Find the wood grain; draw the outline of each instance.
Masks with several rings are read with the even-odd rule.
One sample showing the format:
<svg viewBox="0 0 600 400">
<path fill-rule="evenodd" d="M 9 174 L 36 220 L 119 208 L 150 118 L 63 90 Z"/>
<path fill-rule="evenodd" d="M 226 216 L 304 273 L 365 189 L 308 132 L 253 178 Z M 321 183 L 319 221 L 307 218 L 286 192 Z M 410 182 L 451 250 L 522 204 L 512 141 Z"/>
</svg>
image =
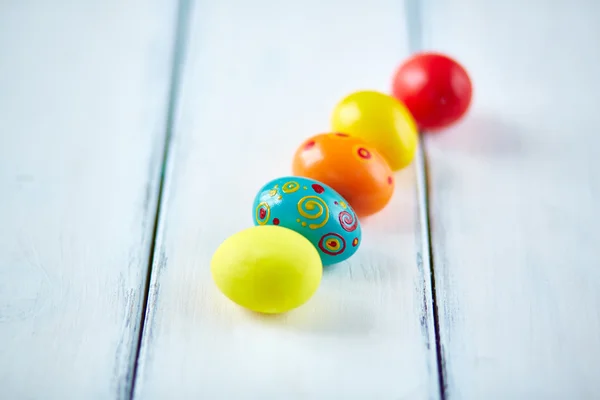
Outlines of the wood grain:
<svg viewBox="0 0 600 400">
<path fill-rule="evenodd" d="M 430 0 L 423 11 L 426 48 L 445 51 L 459 58 L 470 70 L 475 86 L 474 106 L 468 118 L 454 128 L 427 139 L 436 288 L 439 305 L 441 339 L 448 399 L 591 399 L 600 397 L 598 360 L 600 356 L 600 256 L 596 231 L 600 223 L 600 170 L 598 126 L 600 122 L 598 107 L 600 51 L 600 3 L 592 1 L 540 0 L 530 2 L 457 0 Z"/>
<path fill-rule="evenodd" d="M 127 398 L 137 343 L 156 204 L 156 198 L 167 109 L 177 2 L 164 0 L 147 3 L 114 1 L 98 2 L 34 1 L 2 2 L 0 12 L 0 399 L 94 399 Z"/>
<path fill-rule="evenodd" d="M 355 257 L 326 271 L 320 290 L 310 302 L 288 315 L 268 318 L 248 313 L 233 304 L 217 291 L 208 269 L 212 253 L 226 237 L 252 224 L 252 201 L 259 187 L 270 179 L 290 174 L 292 152 L 306 137 L 329 129 L 329 115 L 335 103 L 350 91 L 367 88 L 387 90 L 394 67 L 407 53 L 403 3 L 389 0 L 371 2 L 317 1 L 292 2 L 223 0 L 218 2 L 198 2 L 193 10 L 187 56 L 166 179 L 164 203 L 160 221 L 135 397 L 139 399 L 184 398 L 227 399 L 437 399 L 439 394 L 428 271 L 419 260 L 423 259 L 414 169 L 397 174 L 397 190 L 391 205 L 378 216 L 364 222 L 364 243 Z"/>
</svg>

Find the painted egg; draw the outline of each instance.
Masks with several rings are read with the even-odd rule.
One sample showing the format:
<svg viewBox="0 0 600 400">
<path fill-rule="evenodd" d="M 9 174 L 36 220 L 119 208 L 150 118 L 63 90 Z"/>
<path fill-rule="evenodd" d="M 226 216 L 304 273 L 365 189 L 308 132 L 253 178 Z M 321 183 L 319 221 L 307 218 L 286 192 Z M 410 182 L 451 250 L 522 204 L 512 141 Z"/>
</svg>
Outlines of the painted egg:
<svg viewBox="0 0 600 400">
<path fill-rule="evenodd" d="M 325 133 L 311 137 L 299 146 L 295 154 L 292 167 L 294 175 L 308 177 L 322 182 L 331 187 L 343 196 L 347 200 L 359 217 L 365 217 L 373 214 L 384 208 L 392 197 L 394 189 L 393 172 L 385 160 L 374 147 L 363 140 L 343 133 Z"/>
<path fill-rule="evenodd" d="M 457 61 L 447 55 L 429 52 L 424 52 L 413 55 L 399 66 L 394 75 L 392 89 L 393 95 L 409 109 L 421 129 L 429 131 L 436 131 L 453 125 L 466 114 L 471 105 L 473 88 L 471 79 L 465 68 Z"/>
<path fill-rule="evenodd" d="M 215 284 L 224 295 L 237 304 L 253 311 L 272 314 L 287 312 L 302 305 L 310 299 L 317 290 L 321 281 L 323 269 L 319 254 L 311 242 L 295 231 L 281 227 L 269 225 L 250 227 L 231 236 L 222 243 L 215 252 L 211 261 L 211 272 Z"/>
<path fill-rule="evenodd" d="M 372 144 L 387 161 L 393 171 L 403 169 L 411 163 L 415 156 L 418 143 L 418 132 L 416 123 L 411 114 L 404 104 L 393 97 L 386 94 L 374 91 L 359 91 L 351 94 L 340 101 L 334 109 L 331 118 L 332 131 L 347 133 L 353 136 L 361 138 Z"/>
<path fill-rule="evenodd" d="M 346 199 L 330 187 L 318 181 L 303 177 L 294 176 L 279 178 L 271 181 L 261 188 L 255 198 L 253 206 L 253 217 L 255 225 L 277 225 L 294 230 L 308 239 L 316 248 L 320 254 L 323 265 L 331 265 L 346 260 L 356 252 L 361 242 L 361 228 L 358 218 Z"/>
</svg>

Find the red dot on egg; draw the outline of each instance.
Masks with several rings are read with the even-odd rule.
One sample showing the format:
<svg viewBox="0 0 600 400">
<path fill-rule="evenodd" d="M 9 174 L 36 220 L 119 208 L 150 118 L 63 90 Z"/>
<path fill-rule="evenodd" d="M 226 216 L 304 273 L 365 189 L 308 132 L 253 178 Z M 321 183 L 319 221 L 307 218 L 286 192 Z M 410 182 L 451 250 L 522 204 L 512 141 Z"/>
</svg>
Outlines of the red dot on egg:
<svg viewBox="0 0 600 400">
<path fill-rule="evenodd" d="M 387 180 L 388 184 L 391 184 L 389 185 L 393 184 L 393 178 L 390 176 L 389 175 Z"/>
<path fill-rule="evenodd" d="M 321 185 L 317 184 L 312 184 L 312 187 L 315 192 L 319 194 L 323 193 L 324 192 L 324 188 Z"/>
<path fill-rule="evenodd" d="M 266 210 L 264 208 L 260 208 L 259 213 L 259 215 L 260 219 L 264 219 L 266 216 Z"/>
<path fill-rule="evenodd" d="M 315 146 L 315 141 L 313 140 L 308 141 L 304 146 L 305 151 L 306 150 L 310 149 Z"/>
<path fill-rule="evenodd" d="M 280 221 L 278 218 L 274 218 L 273 220 L 273 224 L 275 225 L 279 225 Z"/>
<path fill-rule="evenodd" d="M 336 132 L 335 135 L 341 137 L 349 137 L 349 135 L 345 133 Z"/>
<path fill-rule="evenodd" d="M 357 152 L 359 156 L 360 157 L 364 159 L 370 159 L 372 156 L 368 149 L 362 148 L 359 148 Z"/>
</svg>

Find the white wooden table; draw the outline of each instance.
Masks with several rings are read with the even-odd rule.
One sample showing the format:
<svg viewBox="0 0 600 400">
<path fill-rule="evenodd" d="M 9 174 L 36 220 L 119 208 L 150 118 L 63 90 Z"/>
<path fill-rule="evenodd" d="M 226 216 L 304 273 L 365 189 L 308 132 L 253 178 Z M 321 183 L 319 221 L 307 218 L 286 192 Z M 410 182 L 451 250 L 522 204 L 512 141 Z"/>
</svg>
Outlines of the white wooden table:
<svg viewBox="0 0 600 400">
<path fill-rule="evenodd" d="M 205 400 L 592 399 L 600 398 L 600 169 L 600 2 L 593 0 L 390 0 L 218 1 L 0 0 L 0 399 L 201 399 Z M 425 135 L 418 160 L 398 175 L 393 204 L 364 224 L 364 243 L 356 256 L 325 273 L 319 292 L 305 306 L 283 317 L 261 318 L 239 309 L 217 292 L 209 273 L 211 254 L 228 235 L 251 225 L 250 208 L 255 191 L 270 178 L 289 173 L 292 153 L 303 138 L 328 129 L 331 109 L 342 96 L 359 89 L 388 90 L 393 69 L 410 53 L 420 49 L 441 50 L 456 57 L 470 70 L 475 86 L 474 104 L 466 120 L 441 134 Z"/>
</svg>

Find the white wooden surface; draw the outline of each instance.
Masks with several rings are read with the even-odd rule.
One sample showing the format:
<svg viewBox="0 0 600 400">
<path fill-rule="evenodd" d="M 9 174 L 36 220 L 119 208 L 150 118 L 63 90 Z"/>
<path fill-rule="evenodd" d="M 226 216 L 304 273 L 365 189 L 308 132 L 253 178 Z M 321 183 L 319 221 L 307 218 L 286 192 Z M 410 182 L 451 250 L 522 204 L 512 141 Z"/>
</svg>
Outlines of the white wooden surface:
<svg viewBox="0 0 600 400">
<path fill-rule="evenodd" d="M 252 224 L 250 207 L 256 189 L 275 176 L 289 174 L 292 152 L 305 137 L 328 129 L 329 114 L 335 102 L 350 91 L 368 88 L 387 90 L 394 66 L 408 54 L 407 21 L 416 25 L 421 15 L 424 48 L 446 51 L 465 63 L 475 83 L 474 105 L 467 119 L 454 128 L 426 139 L 433 254 L 445 399 L 599 399 L 600 315 L 600 253 L 596 250 L 600 172 L 597 106 L 600 102 L 600 3 L 590 0 L 534 0 L 529 2 L 481 0 L 372 1 L 291 2 L 222 0 L 195 3 L 167 172 L 135 393 L 135 399 L 439 399 L 427 236 L 418 202 L 417 167 L 399 173 L 394 201 L 384 212 L 364 222 L 364 246 L 354 258 L 327 271 L 319 292 L 307 305 L 283 317 L 257 317 L 237 308 L 217 292 L 210 278 L 209 263 L 213 250 L 229 235 Z M 151 244 L 167 116 L 176 9 L 176 1 L 1 1 L 0 5 L 0 399 L 128 399 L 131 387 Z M 420 42 L 413 28 L 410 42 Z"/>
<path fill-rule="evenodd" d="M 1 2 L 0 12 L 0 398 L 8 400 L 25 399 L 96 399 L 127 398 L 136 348 L 155 207 L 170 76 L 176 2 L 164 0 L 149 3 L 110 1 L 23 1 Z"/>
<path fill-rule="evenodd" d="M 457 127 L 425 142 L 429 156 L 435 276 L 448 399 L 600 399 L 600 366 L 600 258 L 598 238 L 600 190 L 599 127 L 600 81 L 600 3 L 592 0 L 537 0 L 528 2 L 483 0 L 428 0 L 423 11 L 425 47 L 448 52 L 459 58 L 470 70 L 475 83 L 475 102 L 470 117 Z"/>
<path fill-rule="evenodd" d="M 163 209 L 161 216 L 136 393 L 137 399 L 192 398 L 215 399 L 438 399 L 437 374 L 428 271 L 416 262 L 421 248 L 414 169 L 397 175 L 398 188 L 391 205 L 375 218 L 364 222 L 364 243 L 355 257 L 326 271 L 319 293 L 304 306 L 284 317 L 259 318 L 235 306 L 217 291 L 210 277 L 209 263 L 213 252 L 226 237 L 252 224 L 252 200 L 260 186 L 272 178 L 290 174 L 292 154 L 306 137 L 329 129 L 329 114 L 337 101 L 351 91 L 363 88 L 387 90 L 395 64 L 408 54 L 403 3 L 390 0 L 376 0 L 369 4 L 344 0 L 291 2 L 222 0 L 218 2 L 197 2 L 193 11 L 188 51 L 168 168 Z"/>
</svg>

